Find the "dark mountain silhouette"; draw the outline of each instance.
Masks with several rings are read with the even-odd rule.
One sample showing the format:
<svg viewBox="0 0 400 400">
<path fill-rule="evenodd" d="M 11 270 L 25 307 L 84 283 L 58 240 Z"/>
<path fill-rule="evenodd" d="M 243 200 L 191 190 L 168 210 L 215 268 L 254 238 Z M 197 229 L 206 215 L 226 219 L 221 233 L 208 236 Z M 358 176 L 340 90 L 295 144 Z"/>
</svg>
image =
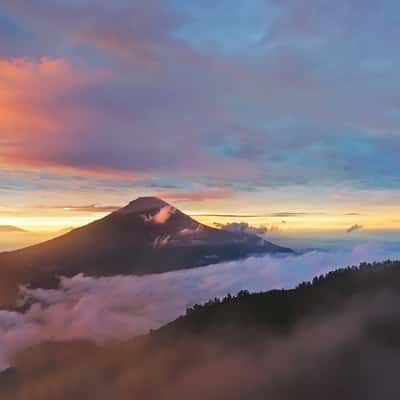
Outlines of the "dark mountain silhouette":
<svg viewBox="0 0 400 400">
<path fill-rule="evenodd" d="M 118 274 L 149 274 L 200 266 L 245 257 L 251 254 L 274 253 L 287 253 L 293 250 L 275 245 L 256 236 L 244 233 L 233 233 L 209 227 L 199 223 L 162 200 L 155 197 L 142 197 L 133 201 L 126 206 L 101 219 L 49 241 L 23 249 L 0 254 L 0 297 L 0 304 L 4 304 L 15 299 L 17 284 L 28 284 L 35 287 L 53 287 L 57 285 L 60 276 L 72 276 L 79 273 L 83 273 L 93 276 L 106 276 Z"/>
<path fill-rule="evenodd" d="M 14 358 L 13 367 L 0 374 L 0 394 L 9 399 L 49 400 L 56 397 L 62 399 L 132 399 L 216 399 L 258 399 L 304 400 L 323 399 L 374 400 L 399 399 L 398 368 L 400 360 L 400 262 L 365 264 L 332 272 L 290 290 L 280 290 L 251 294 L 246 291 L 188 309 L 187 315 L 150 334 L 124 342 L 101 347 L 85 341 L 43 343 L 26 350 Z"/>
</svg>

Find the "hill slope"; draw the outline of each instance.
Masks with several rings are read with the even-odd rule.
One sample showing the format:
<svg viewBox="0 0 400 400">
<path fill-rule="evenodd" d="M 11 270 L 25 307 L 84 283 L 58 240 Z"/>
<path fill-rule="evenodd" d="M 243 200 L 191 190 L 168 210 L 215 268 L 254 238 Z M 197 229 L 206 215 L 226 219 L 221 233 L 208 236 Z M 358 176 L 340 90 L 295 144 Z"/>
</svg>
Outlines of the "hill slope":
<svg viewBox="0 0 400 400">
<path fill-rule="evenodd" d="M 47 242 L 19 250 L 0 254 L 0 304 L 12 304 L 15 299 L 17 284 L 28 284 L 38 287 L 54 287 L 58 282 L 58 275 L 71 276 L 80 273 L 96 276 L 102 276 L 120 274 L 149 274 L 205 265 L 247 256 L 256 253 L 269 253 L 290 252 L 292 250 L 275 245 L 250 234 L 228 232 L 212 228 L 199 223 L 160 199 L 153 197 L 141 197 L 106 217 Z"/>
<path fill-rule="evenodd" d="M 85 342 L 45 343 L 25 351 L 15 359 L 14 368 L 5 372 L 0 380 L 0 387 L 7 399 L 79 399 L 94 398 L 103 400 L 111 398 L 122 399 L 239 399 L 250 398 L 254 400 L 269 398 L 287 400 L 295 398 L 300 400 L 319 399 L 398 399 L 400 394 L 397 370 L 400 359 L 400 261 L 339 270 L 292 290 L 282 290 L 256 294 L 241 293 L 235 298 L 228 296 L 222 301 L 213 301 L 203 306 L 196 306 L 185 316 L 155 332 L 128 342 L 101 347 Z"/>
</svg>

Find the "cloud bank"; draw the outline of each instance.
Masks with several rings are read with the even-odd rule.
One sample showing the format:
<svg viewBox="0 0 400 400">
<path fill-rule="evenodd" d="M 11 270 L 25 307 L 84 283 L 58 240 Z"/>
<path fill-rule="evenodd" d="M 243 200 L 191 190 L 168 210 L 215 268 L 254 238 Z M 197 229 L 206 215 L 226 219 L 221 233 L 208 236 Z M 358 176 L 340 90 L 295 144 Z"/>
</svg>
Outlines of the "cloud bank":
<svg viewBox="0 0 400 400">
<path fill-rule="evenodd" d="M 350 251 L 320 252 L 310 252 L 300 256 L 289 256 L 276 258 L 271 256 L 258 257 L 240 261 L 224 263 L 205 267 L 148 276 L 122 276 L 95 278 L 80 275 L 70 278 L 63 278 L 59 290 L 21 289 L 21 300 L 31 304 L 24 314 L 5 311 L 0 311 L 0 366 L 4 368 L 8 365 L 8 358 L 17 350 L 45 339 L 73 339 L 86 338 L 100 342 L 113 338 L 121 339 L 145 333 L 174 319 L 185 312 L 186 308 L 196 303 L 203 303 L 211 298 L 224 296 L 228 293 L 235 293 L 243 289 L 254 291 L 262 291 L 274 288 L 287 288 L 338 267 L 357 264 L 363 261 L 374 261 L 400 257 L 400 254 L 389 253 L 379 246 L 371 244 L 359 244 Z"/>
<path fill-rule="evenodd" d="M 264 226 L 253 226 L 245 222 L 234 222 L 232 223 L 228 223 L 224 224 L 216 223 L 214 224 L 220 229 L 236 233 L 244 233 L 253 234 L 258 236 L 262 236 L 268 233 L 268 227 Z"/>
</svg>

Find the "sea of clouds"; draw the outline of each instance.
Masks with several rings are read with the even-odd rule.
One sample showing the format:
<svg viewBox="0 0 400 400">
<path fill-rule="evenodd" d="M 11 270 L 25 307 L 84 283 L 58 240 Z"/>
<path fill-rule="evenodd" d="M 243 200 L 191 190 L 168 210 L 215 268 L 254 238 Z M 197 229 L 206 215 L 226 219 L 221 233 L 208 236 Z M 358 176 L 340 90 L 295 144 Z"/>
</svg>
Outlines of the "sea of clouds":
<svg viewBox="0 0 400 400">
<path fill-rule="evenodd" d="M 69 278 L 63 278 L 59 289 L 55 290 L 33 289 L 21 288 L 21 300 L 30 305 L 24 313 L 0 311 L 0 369 L 7 368 L 10 358 L 16 351 L 44 340 L 90 339 L 101 342 L 111 339 L 122 339 L 142 334 L 159 327 L 185 313 L 186 308 L 196 303 L 202 303 L 214 297 L 222 297 L 229 293 L 234 294 L 243 289 L 251 291 L 263 291 L 275 288 L 290 288 L 305 280 L 310 280 L 315 276 L 343 266 L 356 265 L 365 261 L 369 262 L 390 259 L 400 259 L 400 252 L 392 252 L 375 243 L 356 244 L 352 249 L 329 251 L 311 251 L 301 255 L 274 256 L 268 255 L 203 267 L 146 276 L 122 276 L 95 278 L 79 275 Z"/>
</svg>

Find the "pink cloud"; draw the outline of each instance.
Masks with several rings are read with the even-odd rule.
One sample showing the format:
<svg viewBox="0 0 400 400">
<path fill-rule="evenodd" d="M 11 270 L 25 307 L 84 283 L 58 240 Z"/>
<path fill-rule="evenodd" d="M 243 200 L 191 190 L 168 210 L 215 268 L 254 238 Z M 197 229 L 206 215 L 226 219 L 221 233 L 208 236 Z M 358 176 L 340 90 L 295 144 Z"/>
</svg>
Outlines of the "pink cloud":
<svg viewBox="0 0 400 400">
<path fill-rule="evenodd" d="M 63 164 L 62 160 L 54 159 L 53 153 L 59 153 L 73 138 L 68 136 L 68 132 L 77 132 L 90 126 L 93 116 L 89 110 L 83 108 L 79 105 L 63 105 L 63 99 L 72 91 L 95 84 L 109 77 L 108 72 L 101 70 L 91 71 L 80 68 L 63 59 L 45 58 L 38 59 L 23 58 L 11 59 L 0 59 L 0 74 L 2 78 L 0 82 L 0 129 L 2 133 L 0 141 L 0 165 L 7 166 L 39 169 L 47 167 L 57 169 L 72 170 L 76 169 L 73 165 Z M 98 169 L 93 165 L 93 171 Z"/>
</svg>

